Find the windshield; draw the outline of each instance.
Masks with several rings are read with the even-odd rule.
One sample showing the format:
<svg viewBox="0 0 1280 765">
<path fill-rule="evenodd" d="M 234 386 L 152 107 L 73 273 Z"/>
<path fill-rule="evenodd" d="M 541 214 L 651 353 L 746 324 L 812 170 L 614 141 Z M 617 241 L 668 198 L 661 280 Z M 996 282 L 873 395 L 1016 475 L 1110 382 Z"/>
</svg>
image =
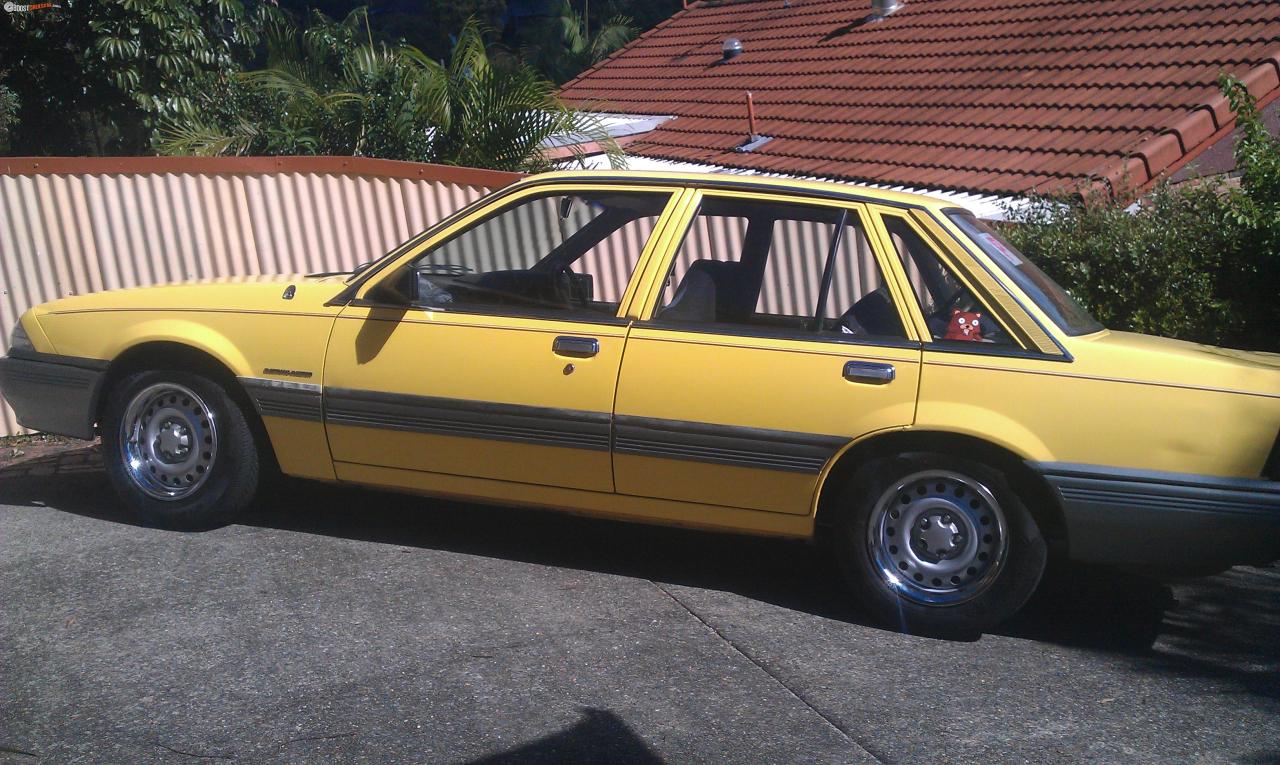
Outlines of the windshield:
<svg viewBox="0 0 1280 765">
<path fill-rule="evenodd" d="M 416 235 L 403 242 L 387 254 L 368 262 L 361 264 L 351 271 L 338 273 L 349 273 L 346 283 L 351 285 L 367 276 L 372 276 L 407 252 L 425 241 L 432 233 L 469 214 L 474 210 L 499 198 L 507 189 L 482 196 Z"/>
<path fill-rule="evenodd" d="M 1067 334 L 1074 336 L 1100 331 L 1105 328 L 1064 289 L 990 227 L 965 210 L 954 209 L 945 211 L 947 215 Z"/>
</svg>

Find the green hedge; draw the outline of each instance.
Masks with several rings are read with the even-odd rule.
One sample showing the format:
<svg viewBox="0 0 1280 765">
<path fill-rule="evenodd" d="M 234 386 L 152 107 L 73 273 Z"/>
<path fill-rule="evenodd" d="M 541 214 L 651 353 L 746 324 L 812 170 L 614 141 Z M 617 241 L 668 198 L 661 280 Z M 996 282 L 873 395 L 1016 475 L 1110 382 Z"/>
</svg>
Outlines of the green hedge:
<svg viewBox="0 0 1280 765">
<path fill-rule="evenodd" d="M 1009 209 L 1008 237 L 1082 302 L 1109 328 L 1135 331 L 1229 347 L 1280 352 L 1280 140 L 1266 132 L 1253 99 L 1237 79 L 1225 77 L 1219 82 L 1236 112 L 1243 136 L 1236 149 L 1237 173 L 1230 182 L 1209 178 L 1173 186 L 1161 182 L 1136 205 L 1102 196 L 1036 197 L 1027 206 Z"/>
</svg>

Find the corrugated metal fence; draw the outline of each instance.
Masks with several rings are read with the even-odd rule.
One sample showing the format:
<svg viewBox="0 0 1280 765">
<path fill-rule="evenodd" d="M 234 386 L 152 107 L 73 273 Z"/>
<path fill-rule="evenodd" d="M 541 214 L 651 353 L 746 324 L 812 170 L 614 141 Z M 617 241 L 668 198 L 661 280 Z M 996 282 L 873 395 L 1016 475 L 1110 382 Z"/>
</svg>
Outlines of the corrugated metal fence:
<svg viewBox="0 0 1280 765">
<path fill-rule="evenodd" d="M 8 337 L 19 315 L 32 305 L 73 294 L 199 278 L 266 273 L 297 273 L 344 270 L 380 255 L 469 202 L 518 178 L 516 174 L 360 158 L 254 158 L 76 158 L 0 159 L 0 346 L 7 352 Z M 21 432 L 9 408 L 0 404 L 0 436 Z"/>
</svg>

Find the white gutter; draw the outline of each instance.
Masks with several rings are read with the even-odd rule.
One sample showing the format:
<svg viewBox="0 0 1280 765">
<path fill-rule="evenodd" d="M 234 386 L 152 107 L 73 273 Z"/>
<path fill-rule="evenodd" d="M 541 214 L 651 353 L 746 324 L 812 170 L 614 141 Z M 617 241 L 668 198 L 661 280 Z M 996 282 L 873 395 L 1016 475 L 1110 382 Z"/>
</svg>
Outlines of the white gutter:
<svg viewBox="0 0 1280 765">
<path fill-rule="evenodd" d="M 674 117 L 665 116 L 616 114 L 587 112 L 612 139 L 617 139 L 650 132 Z M 569 133 L 551 136 L 541 143 L 542 148 L 555 148 L 593 142 L 597 138 L 583 133 Z"/>
<path fill-rule="evenodd" d="M 1009 209 L 1016 209 L 1028 205 L 1030 201 L 1023 197 L 978 194 L 871 183 L 851 183 L 816 177 L 801 177 L 775 173 L 763 173 L 751 170 L 696 163 L 671 161 L 640 156 L 628 155 L 626 159 L 628 169 L 642 171 L 712 172 L 739 175 L 761 175 L 766 177 L 793 178 L 804 180 L 818 180 L 868 188 L 905 192 L 925 195 L 970 210 L 977 217 L 987 220 L 1007 220 Z M 574 168 L 599 169 L 610 169 L 608 159 L 602 156 L 584 157 L 584 165 L 573 164 Z"/>
</svg>

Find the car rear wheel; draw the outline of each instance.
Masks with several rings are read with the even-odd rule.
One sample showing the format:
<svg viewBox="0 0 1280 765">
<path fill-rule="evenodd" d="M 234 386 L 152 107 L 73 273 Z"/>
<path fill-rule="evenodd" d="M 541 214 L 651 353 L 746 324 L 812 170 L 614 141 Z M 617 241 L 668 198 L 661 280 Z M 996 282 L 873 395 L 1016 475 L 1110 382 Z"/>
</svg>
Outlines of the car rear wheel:
<svg viewBox="0 0 1280 765">
<path fill-rule="evenodd" d="M 1043 573 L 1048 549 L 1031 514 L 1000 473 L 980 464 L 941 455 L 912 454 L 868 465 L 843 491 L 840 500 L 843 512 L 836 534 L 837 552 L 845 577 L 861 599 L 880 619 L 904 631 L 925 634 L 970 634 L 985 631 L 1013 615 L 1033 593 Z"/>
<path fill-rule="evenodd" d="M 104 464 L 114 488 L 147 524 L 169 529 L 202 529 L 229 523 L 253 500 L 261 471 L 259 451 L 242 407 L 219 385 L 194 373 L 164 370 L 139 372 L 123 379 L 111 391 L 102 425 Z"/>
</svg>

